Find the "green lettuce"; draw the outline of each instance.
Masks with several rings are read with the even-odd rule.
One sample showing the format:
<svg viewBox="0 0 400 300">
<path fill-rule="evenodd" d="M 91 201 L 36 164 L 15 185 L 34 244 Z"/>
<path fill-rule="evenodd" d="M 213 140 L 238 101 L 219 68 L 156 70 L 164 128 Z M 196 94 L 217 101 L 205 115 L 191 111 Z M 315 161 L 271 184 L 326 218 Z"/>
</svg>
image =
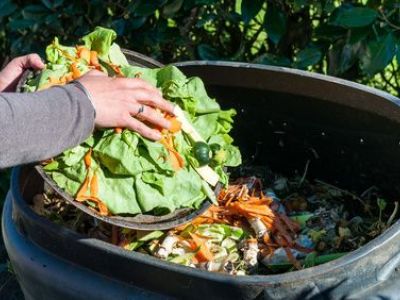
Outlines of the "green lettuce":
<svg viewBox="0 0 400 300">
<path fill-rule="evenodd" d="M 141 213 L 158 215 L 169 213 L 181 208 L 198 208 L 206 198 L 216 201 L 211 188 L 198 174 L 195 170 L 197 160 L 192 153 L 192 140 L 183 132 L 175 133 L 173 141 L 174 147 L 184 160 L 184 168 L 175 171 L 169 160 L 170 153 L 161 143 L 148 140 L 136 133 L 126 129 L 118 134 L 111 129 L 96 132 L 80 145 L 61 154 L 45 167 L 46 171 L 60 187 L 73 196 L 77 194 L 87 176 L 98 176 L 98 198 L 105 203 L 112 214 L 133 215 Z M 103 70 L 112 76 L 114 72 L 111 65 L 118 66 L 124 76 L 132 78 L 139 77 L 156 87 L 163 93 L 163 97 L 181 107 L 193 125 L 208 144 L 218 144 L 224 152 L 225 159 L 217 165 L 209 164 L 218 174 L 222 183 L 227 184 L 229 179 L 224 167 L 240 165 L 241 161 L 239 149 L 233 145 L 233 140 L 229 134 L 233 125 L 233 118 L 236 113 L 233 109 L 222 110 L 216 100 L 208 96 L 202 80 L 197 77 L 188 78 L 177 68 L 173 66 L 152 69 L 130 66 L 118 45 L 114 43 L 116 36 L 115 31 L 97 26 L 95 31 L 81 38 L 86 47 L 98 53 Z M 70 72 L 71 63 L 75 62 L 82 74 L 90 70 L 87 62 L 75 58 L 77 48 L 60 45 L 58 39 L 46 48 L 47 62 L 46 68 L 38 77 L 30 79 L 28 83 L 30 91 L 46 86 L 51 78 L 60 78 Z M 86 167 L 84 159 L 90 148 L 92 152 L 90 168 Z"/>
<path fill-rule="evenodd" d="M 85 46 L 89 49 L 97 52 L 100 58 L 108 60 L 109 51 L 113 42 L 117 36 L 114 30 L 105 28 L 98 26 L 94 31 L 83 37 L 82 36 L 82 40 Z"/>
</svg>

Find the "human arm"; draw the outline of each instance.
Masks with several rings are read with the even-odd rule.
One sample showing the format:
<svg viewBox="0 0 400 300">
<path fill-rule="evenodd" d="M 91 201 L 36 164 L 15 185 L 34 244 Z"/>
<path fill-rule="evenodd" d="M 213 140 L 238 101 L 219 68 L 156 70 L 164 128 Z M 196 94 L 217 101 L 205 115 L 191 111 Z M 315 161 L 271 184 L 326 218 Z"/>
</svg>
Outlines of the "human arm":
<svg viewBox="0 0 400 300">
<path fill-rule="evenodd" d="M 149 127 L 146 123 L 154 124 L 162 128 L 168 128 L 171 124 L 159 114 L 154 108 L 158 108 L 169 113 L 173 113 L 173 106 L 163 98 L 157 89 L 140 79 L 116 78 L 110 78 L 99 72 L 90 72 L 79 79 L 91 96 L 92 102 L 86 94 L 75 85 L 58 86 L 42 91 L 28 94 L 6 93 L 0 93 L 0 136 L 2 141 L 0 145 L 0 169 L 15 165 L 47 159 L 83 142 L 92 132 L 95 126 L 100 127 L 119 127 L 128 128 L 137 132 L 150 139 L 156 140 L 161 137 L 159 132 Z M 140 115 L 140 119 L 135 117 L 141 108 L 145 109 Z M 17 80 L 7 80 L 14 84 Z"/>
</svg>

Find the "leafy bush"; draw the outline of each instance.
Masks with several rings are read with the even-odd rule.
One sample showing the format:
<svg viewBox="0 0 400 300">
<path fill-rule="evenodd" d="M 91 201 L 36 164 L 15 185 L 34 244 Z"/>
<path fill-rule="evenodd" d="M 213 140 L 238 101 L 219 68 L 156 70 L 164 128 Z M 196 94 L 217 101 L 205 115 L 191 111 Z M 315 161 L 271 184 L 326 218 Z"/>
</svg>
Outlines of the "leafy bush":
<svg viewBox="0 0 400 300">
<path fill-rule="evenodd" d="M 115 28 L 119 35 L 119 43 L 124 47 L 139 51 L 165 62 L 196 59 L 245 61 L 307 69 L 337 76 L 377 86 L 395 94 L 399 93 L 400 89 L 397 74 L 397 61 L 394 57 L 400 58 L 400 52 L 397 45 L 400 38 L 400 5 L 397 0 L 360 0 L 346 1 L 324 0 L 320 1 L 308 0 L 224 0 L 220 1 L 212 0 L 130 0 L 108 1 L 93 0 L 79 1 L 50 0 L 30 1 L 2 0 L 0 4 L 0 22 L 2 30 L 0 34 L 0 45 L 1 53 L 13 56 L 33 51 L 43 53 L 44 46 L 50 42 L 54 36 L 59 36 L 63 43 L 75 42 L 78 37 L 91 30 L 97 25 Z"/>
<path fill-rule="evenodd" d="M 220 0 L 125 0 L 111 1 L 89 0 L 53 0 L 29 1 L 1 0 L 0 5 L 0 55 L 14 56 L 30 52 L 43 53 L 43 49 L 55 36 L 59 36 L 62 43 L 74 43 L 78 37 L 90 31 L 97 25 L 114 28 L 119 35 L 118 43 L 122 46 L 151 56 L 163 62 L 198 59 L 244 61 L 305 69 L 341 77 L 380 88 L 396 95 L 400 93 L 399 69 L 400 53 L 400 5 L 398 0 L 349 0 L 345 1 L 331 0 Z"/>
</svg>

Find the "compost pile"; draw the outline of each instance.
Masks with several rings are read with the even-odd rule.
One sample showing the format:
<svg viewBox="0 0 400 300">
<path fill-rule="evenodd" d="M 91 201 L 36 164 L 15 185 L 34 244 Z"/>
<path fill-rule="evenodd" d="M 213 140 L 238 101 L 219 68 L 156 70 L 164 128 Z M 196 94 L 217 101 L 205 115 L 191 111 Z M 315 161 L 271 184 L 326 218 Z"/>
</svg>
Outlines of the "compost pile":
<svg viewBox="0 0 400 300">
<path fill-rule="evenodd" d="M 204 140 L 201 144 L 183 133 L 173 116 L 165 115 L 174 125 L 172 130 L 163 133 L 162 142 L 152 142 L 129 130 L 111 129 L 96 132 L 82 144 L 45 163 L 44 169 L 61 188 L 102 215 L 147 213 L 164 214 L 183 207 L 196 209 L 207 197 L 212 198 L 212 189 L 195 169 L 205 166 L 217 174 L 224 187 L 207 211 L 189 223 L 167 231 L 139 231 L 112 226 L 86 214 L 64 200 L 46 185 L 44 193 L 34 197 L 32 207 L 36 213 L 79 233 L 111 243 L 129 251 L 142 252 L 166 261 L 200 269 L 234 275 L 266 274 L 287 272 L 328 262 L 360 247 L 381 233 L 392 224 L 397 214 L 398 202 L 389 203 L 382 198 L 378 188 L 373 186 L 358 195 L 317 179 L 307 180 L 308 161 L 302 176 L 296 174 L 286 177 L 269 170 L 267 166 L 242 166 L 240 153 L 229 133 L 233 125 L 234 110 L 222 110 L 216 101 L 208 96 L 200 78 L 188 78 L 175 67 L 151 69 L 130 66 L 118 46 L 114 43 L 115 33 L 109 29 L 99 28 L 83 38 L 84 44 L 71 48 L 60 45 L 57 39 L 46 49 L 48 61 L 47 68 L 39 75 L 29 79 L 25 87 L 29 92 L 67 83 L 92 69 L 98 69 L 112 76 L 141 77 L 159 88 L 165 98 L 180 106 Z M 235 174 L 229 179 L 226 167 L 235 167 Z"/>
<path fill-rule="evenodd" d="M 127 250 L 145 253 L 167 261 L 191 267 L 234 275 L 266 274 L 281 273 L 314 266 L 339 258 L 349 252 L 357 249 L 380 234 L 394 222 L 398 209 L 398 202 L 389 203 L 380 197 L 379 189 L 373 186 L 359 195 L 316 179 L 311 181 L 297 175 L 289 178 L 274 174 L 272 178 L 242 177 L 233 178 L 227 188 L 221 191 L 218 198 L 218 205 L 212 205 L 206 212 L 189 223 L 167 231 L 137 231 L 110 225 L 99 221 L 87 215 L 61 199 L 50 189 L 34 198 L 33 209 L 39 214 L 80 233 L 111 243 Z M 251 173 L 251 168 L 247 168 L 246 174 Z"/>
</svg>

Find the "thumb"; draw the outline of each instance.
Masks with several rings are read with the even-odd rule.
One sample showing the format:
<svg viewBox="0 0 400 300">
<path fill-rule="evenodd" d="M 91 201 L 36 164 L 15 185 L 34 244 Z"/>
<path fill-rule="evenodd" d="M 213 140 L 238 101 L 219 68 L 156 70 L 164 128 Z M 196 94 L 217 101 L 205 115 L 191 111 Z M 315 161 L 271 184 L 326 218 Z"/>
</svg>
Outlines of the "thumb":
<svg viewBox="0 0 400 300">
<path fill-rule="evenodd" d="M 45 66 L 40 57 L 38 54 L 30 54 L 23 56 L 19 57 L 14 60 L 15 66 L 23 70 L 31 68 L 35 70 L 40 70 L 44 68 Z"/>
</svg>

